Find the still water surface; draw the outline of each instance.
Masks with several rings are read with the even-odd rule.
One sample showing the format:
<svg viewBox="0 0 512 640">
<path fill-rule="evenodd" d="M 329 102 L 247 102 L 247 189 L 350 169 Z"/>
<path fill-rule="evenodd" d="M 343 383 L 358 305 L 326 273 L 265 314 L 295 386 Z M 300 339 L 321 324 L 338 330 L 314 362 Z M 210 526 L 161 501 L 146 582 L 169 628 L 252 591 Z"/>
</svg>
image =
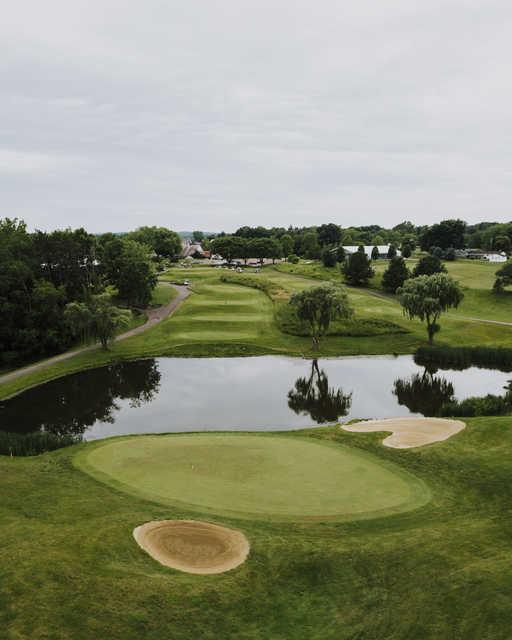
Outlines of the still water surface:
<svg viewBox="0 0 512 640">
<path fill-rule="evenodd" d="M 41 429 L 61 433 L 81 434 L 88 440 L 126 434 L 207 430 L 265 430 L 290 429 L 356 418 L 379 418 L 410 415 L 435 415 L 442 403 L 454 397 L 460 400 L 470 396 L 482 396 L 490 393 L 501 395 L 512 374 L 472 367 L 462 371 L 429 372 L 416 364 L 411 356 L 352 357 L 311 361 L 285 357 L 268 356 L 245 358 L 157 358 L 119 364 L 74 374 L 42 385 L 0 404 L 0 429 L 27 433 Z"/>
</svg>

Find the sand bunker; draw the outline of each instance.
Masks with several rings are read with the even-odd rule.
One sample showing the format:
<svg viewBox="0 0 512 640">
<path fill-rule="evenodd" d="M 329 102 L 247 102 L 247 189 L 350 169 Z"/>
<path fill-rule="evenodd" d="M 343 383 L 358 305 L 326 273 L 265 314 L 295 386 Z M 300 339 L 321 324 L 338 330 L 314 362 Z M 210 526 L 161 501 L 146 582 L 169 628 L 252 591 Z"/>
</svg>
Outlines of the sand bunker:
<svg viewBox="0 0 512 640">
<path fill-rule="evenodd" d="M 185 572 L 197 574 L 216 574 L 225 572 L 235 568 L 244 562 L 248 555 L 250 547 L 248 540 L 240 531 L 205 522 L 189 520 L 164 520 L 149 522 L 135 528 L 133 534 L 136 541 L 151 557 L 163 565 Z"/>
<path fill-rule="evenodd" d="M 422 446 L 445 440 L 461 431 L 466 425 L 461 421 L 432 418 L 426 418 L 404 417 L 360 422 L 342 426 L 345 431 L 366 433 L 384 431 L 392 433 L 383 440 L 383 445 L 394 448 L 410 448 Z"/>
</svg>

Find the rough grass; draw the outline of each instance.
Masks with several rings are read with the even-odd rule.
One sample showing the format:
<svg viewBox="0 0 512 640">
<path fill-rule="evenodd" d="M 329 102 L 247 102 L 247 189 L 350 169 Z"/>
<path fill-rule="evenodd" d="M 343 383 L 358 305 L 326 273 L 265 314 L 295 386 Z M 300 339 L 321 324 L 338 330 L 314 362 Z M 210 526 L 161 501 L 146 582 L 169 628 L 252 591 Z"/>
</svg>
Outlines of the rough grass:
<svg viewBox="0 0 512 640">
<path fill-rule="evenodd" d="M 408 451 L 385 449 L 378 442 L 382 434 L 346 434 L 335 428 L 313 430 L 302 435 L 358 448 L 395 463 L 425 481 L 434 493 L 432 501 L 419 510 L 380 519 L 351 522 L 262 522 L 223 517 L 217 522 L 243 530 L 252 544 L 248 561 L 237 570 L 218 576 L 192 576 L 161 567 L 137 547 L 132 537 L 133 526 L 155 519 L 189 517 L 213 520 L 209 514 L 159 505 L 115 490 L 73 467 L 71 457 L 84 445 L 30 459 L 0 458 L 2 497 L 0 504 L 0 630 L 5 639 L 89 640 L 93 638 L 162 640 L 226 639 L 265 640 L 452 640 L 509 640 L 512 623 L 512 500 L 510 480 L 512 469 L 510 418 L 468 419 L 468 428 L 445 443 Z M 293 440 L 295 433 L 281 436 Z"/>
</svg>

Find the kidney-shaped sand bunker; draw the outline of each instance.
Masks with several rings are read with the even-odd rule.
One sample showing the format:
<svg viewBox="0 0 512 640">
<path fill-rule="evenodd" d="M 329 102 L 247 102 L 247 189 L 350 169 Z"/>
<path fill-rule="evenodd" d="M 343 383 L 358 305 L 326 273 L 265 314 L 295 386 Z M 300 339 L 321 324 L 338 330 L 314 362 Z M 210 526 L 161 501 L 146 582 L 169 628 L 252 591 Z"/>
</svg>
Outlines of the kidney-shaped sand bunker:
<svg viewBox="0 0 512 640">
<path fill-rule="evenodd" d="M 465 423 L 461 421 L 427 417 L 402 417 L 377 420 L 370 420 L 342 426 L 343 430 L 362 433 L 377 432 L 390 432 L 391 434 L 382 440 L 384 446 L 401 449 L 418 447 L 443 441 L 455 435 L 465 428 Z"/>
<path fill-rule="evenodd" d="M 197 574 L 216 574 L 225 572 L 235 568 L 245 561 L 249 553 L 250 545 L 244 534 L 239 531 L 206 522 L 191 520 L 163 520 L 149 522 L 136 527 L 133 532 L 134 538 L 141 548 L 162 565 L 185 572 Z"/>
</svg>

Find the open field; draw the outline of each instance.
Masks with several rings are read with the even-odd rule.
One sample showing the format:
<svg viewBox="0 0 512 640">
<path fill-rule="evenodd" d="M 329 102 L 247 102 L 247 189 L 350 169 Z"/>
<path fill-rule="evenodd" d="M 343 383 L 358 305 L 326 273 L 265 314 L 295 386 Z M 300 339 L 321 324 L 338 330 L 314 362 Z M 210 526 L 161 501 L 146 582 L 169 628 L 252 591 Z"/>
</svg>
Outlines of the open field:
<svg viewBox="0 0 512 640">
<path fill-rule="evenodd" d="M 464 638 L 470 640 L 508 640 L 512 619 L 512 516 L 510 488 L 512 434 L 509 417 L 467 419 L 467 428 L 447 441 L 420 449 L 394 450 L 381 446 L 382 434 L 348 434 L 336 427 L 272 436 L 293 443 L 308 438 L 368 453 L 385 463 L 391 463 L 422 480 L 432 491 L 432 500 L 419 509 L 387 517 L 346 522 L 300 519 L 292 522 L 215 516 L 198 508 L 166 505 L 118 490 L 82 472 L 71 463 L 75 454 L 95 445 L 82 445 L 33 458 L 0 458 L 2 497 L 0 504 L 0 627 L 6 639 L 88 640 L 92 638 L 188 640 L 192 638 L 334 640 L 392 640 Z M 241 530 L 252 544 L 248 561 L 233 571 L 215 576 L 195 576 L 167 569 L 148 557 L 133 540 L 133 528 L 147 521 L 169 518 L 209 520 Z"/>
<path fill-rule="evenodd" d="M 172 316 L 142 334 L 113 345 L 108 352 L 98 350 L 80 355 L 70 360 L 1 385 L 0 398 L 4 398 L 32 385 L 71 372 L 121 359 L 163 355 L 206 356 L 227 355 L 256 355 L 276 353 L 298 356 L 311 354 L 311 342 L 309 338 L 282 333 L 274 320 L 274 304 L 262 291 L 219 281 L 224 271 L 205 267 L 171 269 L 164 277 L 170 280 L 190 279 L 192 294 Z M 398 325 L 404 332 L 353 337 L 349 335 L 329 336 L 323 339 L 318 355 L 323 356 L 398 353 L 411 353 L 426 340 L 425 328 L 420 322 L 407 320 L 395 298 L 371 289 L 349 288 L 349 297 L 357 318 L 387 321 Z M 512 327 L 468 321 L 460 315 L 474 316 L 474 309 L 469 309 L 465 314 L 463 306 L 459 312 L 450 313 L 441 319 L 442 330 L 435 339 L 439 344 L 462 345 L 493 345 L 512 346 Z M 321 278 L 339 281 L 338 269 L 327 270 L 317 263 L 309 265 L 283 265 L 267 267 L 255 276 L 272 280 L 290 294 L 321 282 Z M 503 302 L 496 302 L 500 310 L 495 319 L 507 317 L 508 296 L 503 296 Z M 317 278 L 309 277 L 312 271 L 317 273 Z"/>
</svg>

